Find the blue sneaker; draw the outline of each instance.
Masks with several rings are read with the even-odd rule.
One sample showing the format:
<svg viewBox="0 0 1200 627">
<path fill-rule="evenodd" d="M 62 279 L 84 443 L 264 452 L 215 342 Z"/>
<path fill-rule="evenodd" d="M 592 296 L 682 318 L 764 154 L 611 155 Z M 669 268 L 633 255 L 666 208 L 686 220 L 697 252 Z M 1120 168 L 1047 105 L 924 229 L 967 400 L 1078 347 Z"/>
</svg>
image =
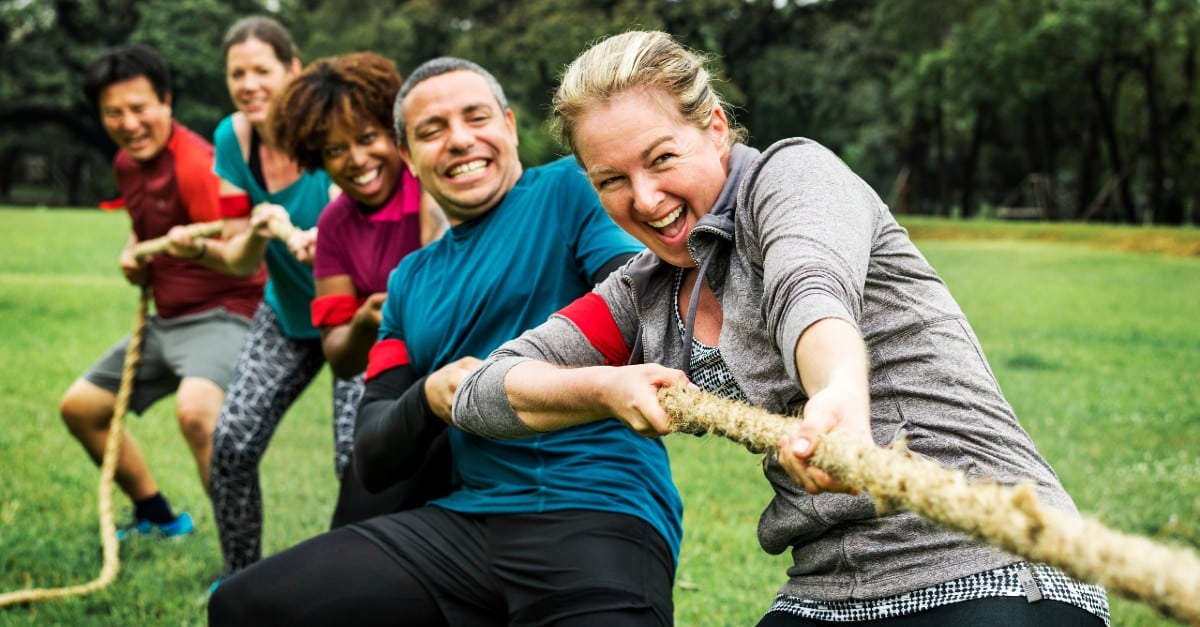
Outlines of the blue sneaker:
<svg viewBox="0 0 1200 627">
<path fill-rule="evenodd" d="M 136 520 L 117 530 L 117 541 L 123 541 L 134 535 L 145 536 L 154 536 L 158 538 L 174 538 L 189 535 L 194 531 L 194 523 L 189 513 L 183 512 L 170 522 L 161 525 L 145 519 Z"/>
</svg>

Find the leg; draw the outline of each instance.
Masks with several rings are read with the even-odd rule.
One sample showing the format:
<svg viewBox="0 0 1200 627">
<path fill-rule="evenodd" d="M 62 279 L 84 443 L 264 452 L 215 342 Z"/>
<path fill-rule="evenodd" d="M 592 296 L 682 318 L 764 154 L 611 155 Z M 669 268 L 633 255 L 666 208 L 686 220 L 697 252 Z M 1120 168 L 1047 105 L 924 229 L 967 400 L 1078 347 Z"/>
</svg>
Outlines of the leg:
<svg viewBox="0 0 1200 627">
<path fill-rule="evenodd" d="M 60 413 L 69 430 L 83 446 L 95 463 L 99 464 L 103 458 L 116 398 L 114 394 L 81 377 L 75 381 L 67 391 L 60 403 Z M 131 500 L 136 501 L 150 497 L 158 493 L 157 485 L 134 438 L 128 430 L 123 430 L 121 443 L 114 480 Z"/>
<path fill-rule="evenodd" d="M 649 608 L 638 609 L 606 611 L 573 616 L 561 619 L 552 623 L 553 627 L 609 627 L 615 625 L 620 625 L 624 627 L 660 627 L 664 624 L 654 610 Z"/>
<path fill-rule="evenodd" d="M 350 379 L 333 378 L 333 416 L 334 455 L 335 471 L 340 481 L 346 476 L 346 469 L 351 459 L 353 448 L 354 429 L 358 408 L 364 392 L 364 380 L 362 374 Z"/>
<path fill-rule="evenodd" d="M 492 541 L 490 561 L 493 570 L 502 582 L 509 610 L 509 624 L 534 626 L 557 625 L 596 625 L 607 619 L 613 624 L 660 626 L 673 624 L 673 599 L 674 560 L 667 543 L 653 527 L 641 519 L 629 515 L 583 510 L 565 510 L 545 513 L 496 516 L 488 518 Z"/>
<path fill-rule="evenodd" d="M 415 481 L 404 481 L 378 493 L 371 493 L 363 485 L 354 468 L 352 461 L 354 428 L 358 406 L 364 391 L 362 375 L 349 380 L 335 379 L 333 384 L 334 418 L 335 468 L 340 479 L 338 497 L 330 525 L 331 529 L 375 516 L 422 505 L 428 498 L 415 499 L 420 491 L 416 490 Z M 437 481 L 423 484 L 431 488 L 429 497 L 443 495 L 448 489 L 435 489 L 442 483 Z M 449 465 L 447 461 L 444 465 L 447 478 L 449 471 Z"/>
<path fill-rule="evenodd" d="M 213 437 L 216 423 L 224 401 L 224 391 L 218 385 L 207 379 L 199 377 L 188 377 L 183 379 L 178 389 L 176 399 L 176 408 L 180 429 L 195 459 L 200 479 L 206 492 L 210 491 L 210 465 Z"/>
<path fill-rule="evenodd" d="M 212 446 L 215 428 L 225 399 L 225 390 L 232 378 L 234 369 L 245 343 L 249 321 L 220 309 L 215 309 L 165 323 L 162 330 L 164 359 L 180 382 L 176 394 L 176 408 L 180 429 L 196 461 L 198 472 L 206 492 L 210 492 L 210 471 Z"/>
<path fill-rule="evenodd" d="M 208 602 L 208 623 L 214 627 L 224 625 L 405 625 L 440 626 L 447 624 L 433 599 L 419 582 L 374 543 L 352 530 L 343 528 L 313 538 L 259 562 L 223 581 Z"/>
<path fill-rule="evenodd" d="M 261 554 L 262 508 L 258 465 L 275 430 L 284 413 L 317 373 L 324 362 L 318 341 L 294 341 L 283 335 L 271 310 L 264 304 L 258 310 L 248 333 L 214 433 L 211 463 L 211 497 L 227 575 L 258 561 Z"/>
</svg>

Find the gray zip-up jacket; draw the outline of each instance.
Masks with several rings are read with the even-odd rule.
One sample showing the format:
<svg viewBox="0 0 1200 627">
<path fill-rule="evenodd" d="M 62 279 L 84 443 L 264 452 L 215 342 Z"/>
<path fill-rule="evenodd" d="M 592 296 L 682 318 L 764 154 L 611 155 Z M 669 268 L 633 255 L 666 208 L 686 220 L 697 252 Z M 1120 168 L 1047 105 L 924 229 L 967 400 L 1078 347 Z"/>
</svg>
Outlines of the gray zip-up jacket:
<svg viewBox="0 0 1200 627">
<path fill-rule="evenodd" d="M 869 349 L 872 433 L 879 445 L 905 435 L 910 449 L 975 478 L 1010 482 L 1032 480 L 1043 502 L 1074 513 L 1074 505 L 1013 414 L 964 315 L 946 287 L 872 189 L 831 152 L 811 140 L 796 138 L 779 142 L 763 153 L 739 144 L 730 155 L 728 179 L 713 209 L 696 224 L 689 235 L 689 248 L 721 304 L 724 317 L 717 347 L 736 381 L 751 403 L 777 413 L 797 413 L 807 397 L 798 380 L 793 350 L 802 332 L 812 323 L 831 316 L 857 325 Z M 1011 563 L 1018 558 L 931 525 L 910 512 L 877 516 L 867 495 L 806 494 L 771 457 L 763 469 L 776 494 L 760 516 L 758 542 L 773 555 L 791 547 L 794 563 L 781 593 L 816 600 L 863 600 L 904 593 Z M 517 417 L 504 392 L 503 378 L 512 366 L 530 358 L 568 366 L 600 365 L 606 359 L 568 314 L 557 316 L 499 348 L 459 389 L 453 416 L 460 427 L 489 437 L 508 438 L 533 434 Z M 594 289 L 607 307 L 635 361 L 653 362 L 685 370 L 685 345 L 674 315 L 673 268 L 646 250 Z"/>
</svg>

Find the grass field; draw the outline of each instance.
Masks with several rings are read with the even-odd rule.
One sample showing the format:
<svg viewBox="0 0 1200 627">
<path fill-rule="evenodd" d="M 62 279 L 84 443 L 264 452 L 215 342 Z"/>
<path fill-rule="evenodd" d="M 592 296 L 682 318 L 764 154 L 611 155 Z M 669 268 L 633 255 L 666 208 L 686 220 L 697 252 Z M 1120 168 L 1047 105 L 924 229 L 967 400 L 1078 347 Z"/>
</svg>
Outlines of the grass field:
<svg viewBox="0 0 1200 627">
<path fill-rule="evenodd" d="M 998 379 L 1043 454 L 1050 460 L 1082 510 L 1113 527 L 1190 548 L 1200 549 L 1200 259 L 1186 251 L 1200 240 L 1196 230 L 1153 232 L 1173 242 L 1170 247 L 1115 245 L 1109 238 L 1135 242 L 1143 230 L 1071 226 L 1058 236 L 1045 236 L 1046 226 L 911 221 L 919 246 L 953 290 L 982 340 Z M 30 586 L 57 586 L 91 580 L 101 565 L 96 518 L 96 470 L 58 419 L 57 402 L 63 390 L 98 354 L 131 327 L 137 293 L 122 280 L 114 262 L 128 226 L 124 216 L 90 211 L 0 209 L 0 485 L 0 593 Z M 769 604 L 790 559 L 761 552 L 754 535 L 758 515 L 772 493 L 759 471 L 759 458 L 718 439 L 671 436 L 674 475 L 686 502 L 685 535 L 675 597 L 677 623 L 686 626 L 752 625 Z M 185 445 L 174 424 L 171 403 L 164 402 L 130 422 L 166 495 L 197 517 L 198 534 L 177 542 L 132 542 L 121 547 L 122 574 L 111 587 L 86 597 L 0 609 L 0 625 L 202 625 L 207 586 L 219 574 L 220 558 L 210 510 Z M 323 374 L 284 421 L 262 465 L 266 510 L 265 550 L 272 553 L 325 529 L 334 498 L 328 376 Z M 1114 625 L 1172 625 L 1140 604 L 1113 598 Z M 120 517 L 126 516 L 124 497 L 116 495 Z M 1167 254 L 1124 252 L 1155 249 Z"/>
</svg>

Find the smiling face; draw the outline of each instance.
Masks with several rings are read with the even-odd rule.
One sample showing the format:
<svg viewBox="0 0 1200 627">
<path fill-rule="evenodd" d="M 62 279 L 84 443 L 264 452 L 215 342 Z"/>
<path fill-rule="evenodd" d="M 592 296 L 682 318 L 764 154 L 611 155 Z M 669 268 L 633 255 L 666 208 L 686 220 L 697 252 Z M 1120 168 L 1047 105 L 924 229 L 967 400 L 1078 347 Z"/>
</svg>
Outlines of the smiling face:
<svg viewBox="0 0 1200 627">
<path fill-rule="evenodd" d="M 452 226 L 478 217 L 495 207 L 521 176 L 522 168 L 517 153 L 517 132 L 512 111 L 501 109 L 485 78 L 473 72 L 458 70 L 431 77 L 417 84 L 402 101 L 407 145 L 400 148 L 404 159 L 425 190 L 437 200 Z"/>
<path fill-rule="evenodd" d="M 172 114 L 169 93 L 161 100 L 148 79 L 142 75 L 133 78 L 108 85 L 99 94 L 99 111 L 104 127 L 117 146 L 137 161 L 149 161 L 158 155 L 166 145 L 170 137 Z"/>
<path fill-rule="evenodd" d="M 324 141 L 321 152 L 324 169 L 341 189 L 362 205 L 373 208 L 381 207 L 391 197 L 400 174 L 402 163 L 398 149 L 387 130 L 372 122 L 350 125 L 339 118 L 332 121 Z"/>
<path fill-rule="evenodd" d="M 637 90 L 619 94 L 604 105 L 581 115 L 573 136 L 576 153 L 608 214 L 621 228 L 639 240 L 664 261 L 679 267 L 692 267 L 696 264 L 687 249 L 687 236 L 698 220 L 712 209 L 726 180 L 729 151 L 729 129 L 723 110 L 716 108 L 708 128 L 702 129 L 688 123 L 669 105 L 670 99 L 658 91 Z"/>
<path fill-rule="evenodd" d="M 226 55 L 226 79 L 229 92 L 234 104 L 240 112 L 244 114 L 251 124 L 260 125 L 266 122 L 272 102 L 283 90 L 291 79 L 298 75 L 300 69 L 298 59 L 287 65 L 281 62 L 270 45 L 260 40 L 251 38 L 230 46 Z"/>
</svg>

